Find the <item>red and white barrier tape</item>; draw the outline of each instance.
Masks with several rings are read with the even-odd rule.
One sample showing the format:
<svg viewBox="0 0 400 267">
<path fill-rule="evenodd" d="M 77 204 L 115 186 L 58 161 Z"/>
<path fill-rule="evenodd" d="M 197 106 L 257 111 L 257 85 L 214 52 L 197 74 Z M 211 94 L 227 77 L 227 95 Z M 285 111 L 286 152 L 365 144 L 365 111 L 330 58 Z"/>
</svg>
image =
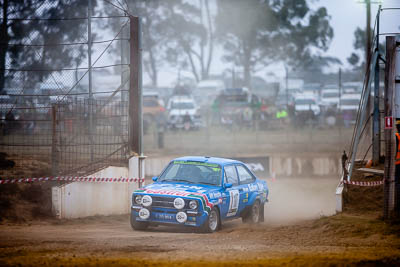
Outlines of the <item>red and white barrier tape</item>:
<svg viewBox="0 0 400 267">
<path fill-rule="evenodd" d="M 383 185 L 384 181 L 383 180 L 379 181 L 364 182 L 360 181 L 350 181 L 344 180 L 343 183 L 346 184 L 361 186 L 376 186 Z"/>
<path fill-rule="evenodd" d="M 0 184 L 26 183 L 34 182 L 53 181 L 61 181 L 82 182 L 125 182 L 129 183 L 136 182 L 144 182 L 144 178 L 110 178 L 88 177 L 65 177 L 61 176 L 63 177 L 48 177 L 34 178 L 30 178 L 10 179 L 0 180 Z"/>
</svg>

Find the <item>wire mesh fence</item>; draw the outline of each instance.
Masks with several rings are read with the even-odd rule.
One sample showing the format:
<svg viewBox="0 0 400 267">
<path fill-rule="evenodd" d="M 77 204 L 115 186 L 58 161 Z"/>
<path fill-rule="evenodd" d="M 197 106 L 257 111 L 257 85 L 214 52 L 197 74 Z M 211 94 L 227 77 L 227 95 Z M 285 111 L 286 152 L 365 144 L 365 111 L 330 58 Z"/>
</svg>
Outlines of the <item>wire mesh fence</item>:
<svg viewBox="0 0 400 267">
<path fill-rule="evenodd" d="M 128 120 L 128 90 L 129 64 L 125 61 L 128 56 L 129 38 L 127 33 L 130 19 L 120 10 L 114 16 L 101 16 L 103 8 L 116 8 L 106 1 L 102 2 L 93 0 L 94 9 L 88 12 L 87 2 L 71 0 L 62 2 L 46 0 L 34 2 L 34 6 L 27 7 L 25 12 L 12 2 L 9 8 L 11 12 L 0 18 L 13 27 L 10 31 L 10 36 L 0 41 L 0 48 L 4 53 L 4 64 L 0 64 L 0 151 L 12 155 L 12 159 L 27 158 L 48 162 L 52 167 L 52 175 L 58 175 L 78 173 L 85 174 L 111 164 L 116 165 L 127 164 Z M 19 31 L 12 32 L 16 26 Z"/>
</svg>

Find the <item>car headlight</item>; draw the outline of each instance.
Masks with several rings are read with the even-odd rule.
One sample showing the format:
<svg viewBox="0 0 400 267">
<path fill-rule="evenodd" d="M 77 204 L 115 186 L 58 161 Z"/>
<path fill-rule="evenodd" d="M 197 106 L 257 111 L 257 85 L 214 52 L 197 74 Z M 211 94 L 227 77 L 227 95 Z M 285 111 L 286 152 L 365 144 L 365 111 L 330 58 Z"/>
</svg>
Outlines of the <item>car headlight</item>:
<svg viewBox="0 0 400 267">
<path fill-rule="evenodd" d="M 174 207 L 177 209 L 183 209 L 185 205 L 185 203 L 183 199 L 181 198 L 176 198 L 174 201 Z"/>
<path fill-rule="evenodd" d="M 151 196 L 147 195 L 145 195 L 144 197 L 143 195 L 141 202 L 143 206 L 147 207 L 151 206 L 152 202 L 152 200 Z"/>
<path fill-rule="evenodd" d="M 150 211 L 148 209 L 144 208 L 143 208 L 141 210 L 140 208 L 139 214 L 139 218 L 144 219 L 142 220 L 147 220 L 150 216 Z"/>
<path fill-rule="evenodd" d="M 183 223 L 187 221 L 187 217 L 186 213 L 182 212 L 178 212 L 176 215 L 176 219 L 179 223 Z"/>
<path fill-rule="evenodd" d="M 189 207 L 192 209 L 196 209 L 198 205 L 196 200 L 191 200 L 189 203 Z"/>
<path fill-rule="evenodd" d="M 134 200 L 135 200 L 135 203 L 141 205 L 142 203 L 142 196 L 141 195 L 137 195 Z"/>
</svg>

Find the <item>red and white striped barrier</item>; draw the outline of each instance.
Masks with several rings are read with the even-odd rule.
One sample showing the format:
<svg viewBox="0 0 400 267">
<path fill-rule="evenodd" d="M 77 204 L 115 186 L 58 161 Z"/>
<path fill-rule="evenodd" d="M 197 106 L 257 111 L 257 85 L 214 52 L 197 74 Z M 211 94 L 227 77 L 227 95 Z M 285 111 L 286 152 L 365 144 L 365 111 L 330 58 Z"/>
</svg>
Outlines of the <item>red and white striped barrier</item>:
<svg viewBox="0 0 400 267">
<path fill-rule="evenodd" d="M 59 177 L 51 177 L 31 178 L 9 179 L 0 180 L 0 184 L 4 184 L 25 183 L 37 182 L 50 181 L 60 181 L 81 182 L 124 182 L 128 183 L 137 182 L 144 182 L 144 178 L 111 178 L 89 177 L 66 177 L 63 176 Z"/>
<path fill-rule="evenodd" d="M 346 184 L 361 186 L 376 186 L 383 185 L 384 181 L 383 180 L 379 181 L 364 182 L 362 181 L 350 181 L 344 180 L 343 183 Z"/>
</svg>

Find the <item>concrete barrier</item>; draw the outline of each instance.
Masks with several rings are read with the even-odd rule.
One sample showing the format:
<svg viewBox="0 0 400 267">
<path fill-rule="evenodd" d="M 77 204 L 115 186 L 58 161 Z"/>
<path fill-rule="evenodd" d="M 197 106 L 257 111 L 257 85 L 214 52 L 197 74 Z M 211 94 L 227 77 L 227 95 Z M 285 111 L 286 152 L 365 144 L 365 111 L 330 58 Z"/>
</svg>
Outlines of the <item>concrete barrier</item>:
<svg viewBox="0 0 400 267">
<path fill-rule="evenodd" d="M 137 188 L 137 183 L 113 182 L 75 182 L 52 188 L 52 195 L 53 213 L 58 218 L 78 218 L 99 215 L 107 215 L 126 214 L 130 212 L 130 201 L 132 192 Z M 104 177 L 111 178 L 128 177 L 128 168 L 124 167 L 115 167 L 111 166 L 107 168 L 91 175 L 91 177 Z"/>
<path fill-rule="evenodd" d="M 253 162 L 256 158 L 264 157 L 269 159 L 269 164 L 264 164 L 263 167 L 269 169 L 262 172 L 265 173 L 275 173 L 277 177 L 311 177 L 318 176 L 323 177 L 329 175 L 335 175 L 340 174 L 341 170 L 339 155 L 337 157 L 330 155 L 319 154 L 303 155 L 299 156 L 298 154 L 292 155 L 277 154 L 267 155 L 269 154 L 261 156 L 248 156 L 250 157 L 243 156 L 239 158 L 244 162 Z M 146 163 L 145 172 L 147 176 L 158 176 L 168 163 L 176 157 L 170 156 L 172 157 L 151 157 L 146 159 Z M 260 178 L 264 174 L 255 172 Z"/>
</svg>

